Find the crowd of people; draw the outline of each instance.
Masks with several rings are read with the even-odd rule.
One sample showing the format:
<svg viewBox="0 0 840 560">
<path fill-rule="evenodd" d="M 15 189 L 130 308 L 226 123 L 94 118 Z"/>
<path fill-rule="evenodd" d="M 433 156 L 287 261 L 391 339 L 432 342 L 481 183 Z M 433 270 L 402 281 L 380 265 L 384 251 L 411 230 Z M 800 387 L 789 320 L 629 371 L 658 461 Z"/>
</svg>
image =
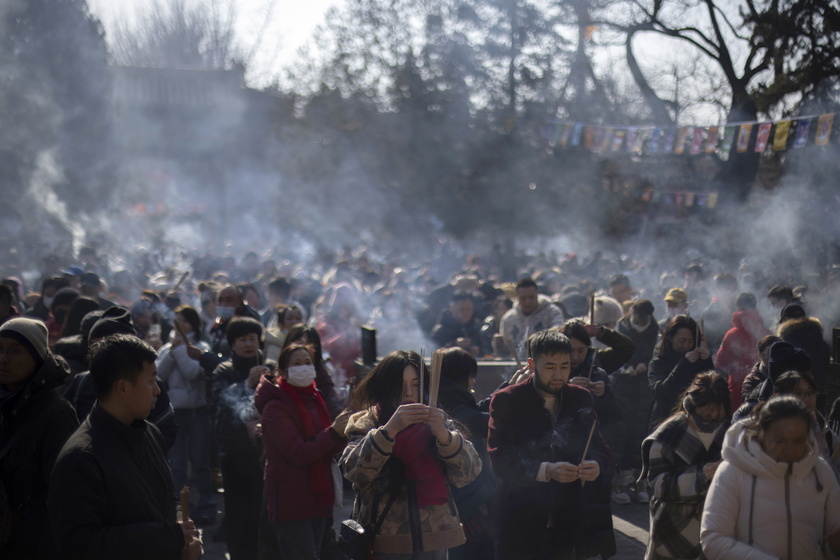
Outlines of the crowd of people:
<svg viewBox="0 0 840 560">
<path fill-rule="evenodd" d="M 380 560 L 579 559 L 616 554 L 611 512 L 630 503 L 650 503 L 650 535 L 645 558 L 801 558 L 840 553 L 840 450 L 834 430 L 840 421 L 840 409 L 826 399 L 831 381 L 830 326 L 840 324 L 833 272 L 801 279 L 743 264 L 734 271 L 701 257 L 663 271 L 630 257 L 522 256 L 512 267 L 473 255 L 462 259 L 447 255 L 409 266 L 364 250 L 314 255 L 306 262 L 270 258 L 202 255 L 168 264 L 148 253 L 121 267 L 92 248 L 84 248 L 72 262 L 44 258 L 40 269 L 11 271 L 0 283 L 0 554 L 5 558 L 200 558 L 206 538 L 225 542 L 231 560 L 329 560 L 347 554 Z M 498 388 L 476 392 L 476 380 L 486 362 L 518 363 Z M 351 488 L 354 495 L 353 521 L 334 534 L 334 510 Z M 375 329 L 377 360 L 363 355 L 362 326 Z M 189 502 L 177 501 L 183 487 L 190 487 Z"/>
</svg>

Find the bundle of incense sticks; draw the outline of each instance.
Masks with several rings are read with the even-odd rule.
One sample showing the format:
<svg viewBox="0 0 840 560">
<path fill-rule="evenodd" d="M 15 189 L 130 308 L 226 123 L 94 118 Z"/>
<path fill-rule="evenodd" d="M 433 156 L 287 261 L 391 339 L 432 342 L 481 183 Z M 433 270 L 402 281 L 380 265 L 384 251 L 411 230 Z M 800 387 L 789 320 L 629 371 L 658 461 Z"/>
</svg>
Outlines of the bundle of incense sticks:
<svg viewBox="0 0 840 560">
<path fill-rule="evenodd" d="M 185 522 L 189 520 L 189 488 L 186 484 L 180 491 L 181 520 L 181 521 Z"/>
<path fill-rule="evenodd" d="M 443 350 L 436 350 L 432 356 L 430 369 L 429 392 L 429 407 L 437 407 L 437 403 L 439 390 L 441 372 L 443 356 Z"/>
<path fill-rule="evenodd" d="M 580 463 L 581 463 L 585 460 L 597 423 L 597 419 L 593 419 L 593 422 L 589 434 L 582 456 Z M 586 481 L 581 481 L 581 486 L 583 487 Z"/>
<path fill-rule="evenodd" d="M 522 361 L 516 349 L 512 339 L 509 336 L 504 338 L 506 344 L 509 350 L 512 354 L 516 362 L 517 367 L 517 371 L 522 369 L 523 365 L 522 366 Z"/>
<path fill-rule="evenodd" d="M 422 404 L 424 400 L 424 388 L 425 366 L 425 349 L 421 348 L 420 354 L 419 375 L 418 403 Z"/>
<path fill-rule="evenodd" d="M 590 294 L 589 309 L 589 324 L 594 326 L 595 322 L 595 296 L 594 292 Z"/>
<path fill-rule="evenodd" d="M 594 350 L 593 352 L 592 359 L 590 365 L 589 371 L 587 377 L 587 378 L 591 379 L 591 376 L 593 372 L 595 361 L 596 356 L 596 352 Z"/>
</svg>

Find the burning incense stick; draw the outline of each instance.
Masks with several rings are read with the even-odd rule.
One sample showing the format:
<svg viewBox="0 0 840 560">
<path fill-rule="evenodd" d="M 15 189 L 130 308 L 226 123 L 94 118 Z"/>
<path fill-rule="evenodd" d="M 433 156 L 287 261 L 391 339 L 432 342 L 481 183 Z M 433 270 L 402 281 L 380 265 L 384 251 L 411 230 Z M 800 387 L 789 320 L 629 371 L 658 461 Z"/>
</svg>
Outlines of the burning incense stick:
<svg viewBox="0 0 840 560">
<path fill-rule="evenodd" d="M 422 404 L 424 400 L 423 395 L 424 387 L 425 361 L 425 349 L 421 347 L 420 355 L 419 382 L 418 403 Z"/>
<path fill-rule="evenodd" d="M 596 356 L 596 352 L 593 352 L 589 370 L 587 377 L 588 378 L 590 379 L 594 369 L 594 365 Z"/>
<path fill-rule="evenodd" d="M 590 294 L 589 309 L 589 324 L 594 326 L 595 322 L 595 296 L 594 292 Z"/>
<path fill-rule="evenodd" d="M 584 449 L 580 463 L 581 463 L 585 460 L 597 423 L 597 419 L 593 419 L 592 427 L 591 427 L 589 435 Z M 585 481 L 581 481 L 582 488 L 585 484 Z"/>
<path fill-rule="evenodd" d="M 443 350 L 436 350 L 432 356 L 431 363 L 429 394 L 429 407 L 437 407 L 437 403 L 439 391 L 440 379 L 443 356 Z"/>
<path fill-rule="evenodd" d="M 509 350 L 512 354 L 516 362 L 517 366 L 517 370 L 521 370 L 523 366 L 521 359 L 519 355 L 516 350 L 514 343 L 510 337 L 505 337 L 504 339 L 507 346 Z"/>
<path fill-rule="evenodd" d="M 179 280 L 169 293 L 177 293 L 177 292 L 181 285 L 186 279 L 190 274 L 190 270 L 186 270 L 183 274 Z"/>
<path fill-rule="evenodd" d="M 181 326 L 177 320 L 173 320 L 173 325 L 177 333 L 182 339 L 186 345 L 187 345 L 191 344 L 187 336 L 184 332 Z"/>
<path fill-rule="evenodd" d="M 186 484 L 180 492 L 181 517 L 181 521 L 185 522 L 189 520 L 189 488 Z"/>
</svg>

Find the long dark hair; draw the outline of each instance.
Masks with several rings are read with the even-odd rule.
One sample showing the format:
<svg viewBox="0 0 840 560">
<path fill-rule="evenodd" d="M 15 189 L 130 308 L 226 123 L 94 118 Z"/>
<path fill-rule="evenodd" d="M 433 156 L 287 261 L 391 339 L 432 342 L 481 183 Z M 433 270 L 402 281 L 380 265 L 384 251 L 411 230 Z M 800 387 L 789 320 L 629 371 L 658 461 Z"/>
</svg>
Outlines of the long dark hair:
<svg viewBox="0 0 840 560">
<path fill-rule="evenodd" d="M 694 319 L 686 315 L 678 315 L 669 319 L 663 329 L 662 336 L 655 349 L 655 355 L 664 354 L 668 350 L 672 350 L 671 342 L 671 338 L 675 335 L 677 331 L 684 328 L 689 330 L 693 333 L 694 342 L 692 349 L 696 347 L 697 342 L 696 340 L 697 324 Z"/>
<path fill-rule="evenodd" d="M 467 389 L 469 379 L 476 376 L 478 372 L 477 360 L 468 352 L 459 347 L 453 347 L 444 350 L 441 366 L 441 377 L 450 379 L 459 386 Z"/>
<path fill-rule="evenodd" d="M 420 364 L 420 355 L 413 351 L 399 350 L 387 355 L 370 371 L 356 387 L 351 396 L 350 403 L 350 408 L 354 410 L 362 410 L 374 405 L 379 405 L 381 409 L 380 422 L 384 424 L 391 416 L 399 405 L 403 389 L 403 374 L 406 367 L 410 365 L 419 370 Z M 421 386 L 420 391 L 424 391 Z"/>
</svg>

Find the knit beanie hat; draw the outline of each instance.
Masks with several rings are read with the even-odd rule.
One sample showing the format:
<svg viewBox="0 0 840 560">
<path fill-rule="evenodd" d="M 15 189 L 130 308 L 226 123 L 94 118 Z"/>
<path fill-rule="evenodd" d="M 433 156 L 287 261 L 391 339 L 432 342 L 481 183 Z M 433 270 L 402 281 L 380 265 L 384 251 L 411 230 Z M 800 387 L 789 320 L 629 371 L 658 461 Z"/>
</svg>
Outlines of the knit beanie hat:
<svg viewBox="0 0 840 560">
<path fill-rule="evenodd" d="M 595 297 L 594 316 L 595 325 L 613 325 L 619 321 L 624 314 L 621 304 L 614 298 L 607 296 L 599 296 Z"/>
<path fill-rule="evenodd" d="M 127 309 L 116 306 L 107 309 L 92 327 L 88 336 L 89 341 L 100 339 L 113 334 L 123 334 L 136 335 L 130 313 Z"/>
<path fill-rule="evenodd" d="M 3 323 L 0 327 L 0 337 L 10 338 L 15 340 L 25 347 L 38 365 L 44 362 L 49 352 L 48 345 L 48 331 L 44 323 L 38 320 L 26 318 L 15 318 Z"/>
<path fill-rule="evenodd" d="M 779 341 L 771 345 L 768 363 L 768 377 L 774 382 L 782 374 L 791 370 L 802 372 L 811 370 L 812 361 L 809 355 L 803 350 L 795 347 L 790 343 L 783 341 Z"/>
<path fill-rule="evenodd" d="M 55 292 L 51 308 L 52 312 L 57 306 L 66 305 L 68 306 L 72 304 L 75 299 L 80 295 L 79 291 L 71 287 L 66 287 Z"/>
<path fill-rule="evenodd" d="M 90 332 L 93 327 L 97 321 L 101 318 L 103 314 L 103 310 L 95 310 L 86 314 L 82 319 L 80 326 L 80 333 L 85 340 L 87 340 Z"/>
</svg>

